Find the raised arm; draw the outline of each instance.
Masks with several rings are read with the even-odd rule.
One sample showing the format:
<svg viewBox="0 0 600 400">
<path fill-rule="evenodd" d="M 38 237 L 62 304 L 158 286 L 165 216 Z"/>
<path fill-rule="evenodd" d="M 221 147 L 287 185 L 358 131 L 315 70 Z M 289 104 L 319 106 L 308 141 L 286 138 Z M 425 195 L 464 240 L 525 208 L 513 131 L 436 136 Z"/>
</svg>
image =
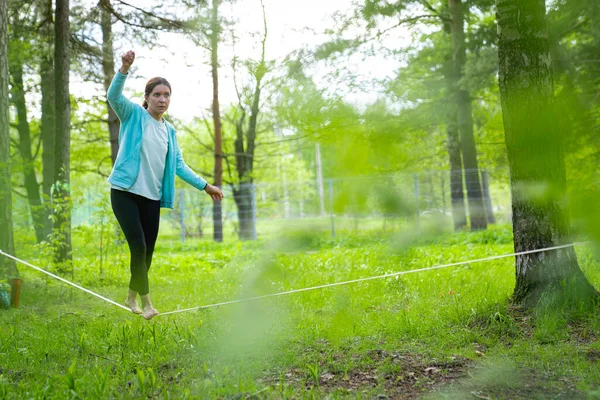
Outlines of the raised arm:
<svg viewBox="0 0 600 400">
<path fill-rule="evenodd" d="M 130 116 L 135 105 L 123 95 L 123 88 L 130 68 L 135 58 L 135 54 L 133 51 L 129 51 L 122 55 L 122 65 L 118 72 L 116 73 L 108 90 L 107 97 L 110 104 L 121 121 L 125 120 Z"/>
</svg>

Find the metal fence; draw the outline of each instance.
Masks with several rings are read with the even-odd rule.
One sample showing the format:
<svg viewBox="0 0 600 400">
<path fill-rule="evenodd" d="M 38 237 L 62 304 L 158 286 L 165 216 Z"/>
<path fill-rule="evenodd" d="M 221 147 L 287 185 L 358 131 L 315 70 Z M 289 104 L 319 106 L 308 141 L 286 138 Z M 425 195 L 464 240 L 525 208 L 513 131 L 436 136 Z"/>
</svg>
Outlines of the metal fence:
<svg viewBox="0 0 600 400">
<path fill-rule="evenodd" d="M 441 228 L 452 228 L 452 214 L 449 171 L 432 171 L 423 172 L 387 174 L 353 177 L 342 177 L 297 181 L 257 182 L 244 189 L 246 194 L 234 196 L 233 188 L 228 186 L 223 187 L 225 197 L 222 203 L 222 228 L 225 239 L 236 239 L 240 232 L 240 219 L 246 219 L 254 229 L 254 238 L 268 238 L 285 231 L 304 230 L 315 234 L 337 236 L 357 231 L 374 230 L 420 229 L 425 224 L 433 222 Z M 162 210 L 160 235 L 175 240 L 185 241 L 190 238 L 200 238 L 213 239 L 213 204 L 211 198 L 202 192 L 183 184 L 177 190 L 174 210 Z M 111 210 L 108 183 L 73 193 L 72 225 L 74 229 L 92 229 L 116 222 Z M 507 170 L 479 171 L 479 177 L 484 184 L 482 189 L 486 197 L 486 212 L 499 223 L 510 223 L 510 193 Z M 15 226 L 23 232 L 33 230 L 26 203 L 22 200 L 15 207 Z M 251 205 L 241 212 L 236 201 Z M 464 188 L 465 208 L 468 214 L 466 184 Z"/>
</svg>

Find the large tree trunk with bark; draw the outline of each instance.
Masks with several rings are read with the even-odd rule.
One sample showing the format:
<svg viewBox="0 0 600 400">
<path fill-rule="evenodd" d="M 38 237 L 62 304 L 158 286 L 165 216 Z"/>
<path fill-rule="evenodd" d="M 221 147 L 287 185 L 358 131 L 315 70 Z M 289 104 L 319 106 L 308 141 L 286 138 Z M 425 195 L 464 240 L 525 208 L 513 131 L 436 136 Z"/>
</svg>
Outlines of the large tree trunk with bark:
<svg viewBox="0 0 600 400">
<path fill-rule="evenodd" d="M 99 5 L 101 16 L 101 25 L 103 42 L 102 43 L 102 60 L 104 84 L 105 93 L 107 92 L 115 73 L 113 39 L 110 7 L 111 9 L 110 0 L 101 0 Z M 111 163 L 114 165 L 118 151 L 118 142 L 120 122 L 115 112 L 107 101 L 109 139 L 111 147 Z"/>
<path fill-rule="evenodd" d="M 515 251 L 519 252 L 571 243 L 569 218 L 566 197 L 566 179 L 562 141 L 563 135 L 558 124 L 554 102 L 553 78 L 545 16 L 546 12 L 544 0 L 496 0 L 499 35 L 499 80 L 512 193 L 512 208 Z M 572 246 L 564 249 L 516 256 L 516 285 L 514 293 L 514 301 L 529 307 L 537 305 L 542 295 L 549 290 L 567 289 L 582 296 L 596 293 L 579 268 L 576 256 Z M 563 285 L 564 281 L 576 284 L 576 289 L 571 285 Z"/>
<path fill-rule="evenodd" d="M 12 78 L 12 99 L 16 110 L 17 118 L 17 128 L 19 135 L 19 150 L 21 157 L 24 176 L 24 182 L 26 190 L 37 242 L 38 244 L 46 239 L 44 228 L 44 218 L 45 214 L 40 193 L 40 187 L 36 175 L 32 151 L 31 134 L 28 120 L 26 103 L 23 80 L 23 64 L 18 54 L 15 54 L 13 60 L 9 65 Z"/>
<path fill-rule="evenodd" d="M 211 29 L 212 29 L 210 38 L 211 44 L 211 65 L 213 88 L 213 93 L 212 110 L 214 129 L 214 156 L 215 160 L 214 169 L 214 185 L 222 189 L 223 162 L 222 145 L 222 128 L 220 112 L 219 93 L 218 66 L 218 48 L 220 33 L 220 26 L 218 18 L 218 11 L 220 0 L 213 0 L 212 7 Z M 222 205 L 221 201 L 213 201 L 213 239 L 218 242 L 222 242 L 223 238 Z"/>
<path fill-rule="evenodd" d="M 0 1 L 0 227 L 0 249 L 10 254 L 14 254 L 12 211 L 11 177 L 10 168 L 10 144 L 9 97 L 8 98 L 9 86 L 8 47 L 8 3 L 5 1 Z M 0 278 L 6 278 L 17 275 L 18 271 L 14 262 L 8 258 L 0 256 Z"/>
<path fill-rule="evenodd" d="M 69 265 L 71 258 L 70 186 L 70 99 L 69 94 L 70 54 L 69 0 L 56 0 L 55 35 L 55 104 L 56 116 L 55 131 L 56 135 L 55 146 L 53 200 L 55 205 L 54 216 L 54 226 L 55 236 L 54 240 L 55 250 L 55 262 Z"/>
<path fill-rule="evenodd" d="M 460 81 L 464 75 L 463 71 L 466 63 L 466 46 L 464 28 L 464 6 L 461 0 L 449 0 L 449 5 L 454 67 L 454 94 L 457 107 L 457 113 L 465 181 L 467 190 L 469 215 L 471 231 L 485 229 L 487 225 L 480 179 L 479 174 L 476 148 L 474 137 L 472 112 L 471 97 L 469 91 L 462 86 Z"/>
<path fill-rule="evenodd" d="M 40 33 L 43 39 L 40 57 L 41 109 L 41 118 L 40 131 L 42 142 L 42 192 L 44 199 L 44 236 L 48 237 L 52 232 L 53 223 L 51 217 L 53 210 L 49 205 L 51 202 L 51 190 L 54 180 L 55 115 L 55 106 L 54 102 L 55 96 L 54 57 L 54 34 L 52 22 L 53 18 L 52 2 L 44 2 L 41 6 L 40 13 L 43 21 L 40 27 Z"/>
</svg>

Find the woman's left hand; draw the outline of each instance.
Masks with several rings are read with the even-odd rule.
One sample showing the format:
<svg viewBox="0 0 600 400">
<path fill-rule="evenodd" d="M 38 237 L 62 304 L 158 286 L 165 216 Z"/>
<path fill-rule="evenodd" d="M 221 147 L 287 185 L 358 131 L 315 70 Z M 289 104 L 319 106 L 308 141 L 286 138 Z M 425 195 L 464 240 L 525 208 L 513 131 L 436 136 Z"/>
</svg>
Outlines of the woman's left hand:
<svg viewBox="0 0 600 400">
<path fill-rule="evenodd" d="M 216 186 L 209 184 L 207 184 L 204 190 L 207 194 L 209 194 L 214 201 L 220 201 L 222 200 L 224 196 L 222 191 Z"/>
</svg>

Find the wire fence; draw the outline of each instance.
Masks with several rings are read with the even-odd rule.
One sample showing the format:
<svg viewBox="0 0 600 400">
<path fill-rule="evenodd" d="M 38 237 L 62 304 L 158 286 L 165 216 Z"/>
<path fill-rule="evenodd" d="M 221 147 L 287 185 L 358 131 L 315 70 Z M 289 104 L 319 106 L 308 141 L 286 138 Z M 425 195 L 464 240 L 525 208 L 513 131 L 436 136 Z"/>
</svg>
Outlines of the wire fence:
<svg viewBox="0 0 600 400">
<path fill-rule="evenodd" d="M 341 177 L 295 181 L 282 179 L 271 182 L 264 182 L 222 187 L 225 197 L 221 203 L 222 220 L 220 225 L 225 239 L 252 239 L 273 237 L 284 231 L 303 230 L 320 235 L 339 236 L 358 231 L 420 229 L 431 223 L 442 229 L 452 229 L 454 219 L 451 190 L 451 174 L 447 171 L 432 170 L 427 172 L 386 174 L 354 177 Z M 215 226 L 213 219 L 213 202 L 207 194 L 182 183 L 177 190 L 174 210 L 163 209 L 161 213 L 160 236 L 183 242 L 191 238 L 212 240 Z M 89 236 L 97 235 L 97 230 L 115 231 L 116 221 L 111 209 L 109 184 L 104 183 L 73 192 L 72 225 L 74 231 L 84 232 Z M 478 171 L 476 175 L 481 183 L 481 196 L 488 222 L 510 224 L 511 220 L 510 193 L 507 169 Z M 26 198 L 15 202 L 15 227 L 18 235 L 34 239 L 34 230 Z M 463 174 L 462 195 L 467 222 L 473 208 L 469 206 L 467 187 L 470 173 Z"/>
<path fill-rule="evenodd" d="M 337 236 L 357 231 L 370 230 L 390 231 L 405 228 L 420 229 L 426 224 L 434 222 L 438 227 L 452 229 L 453 217 L 450 172 L 433 170 L 419 173 L 404 173 L 349 177 L 325 178 L 321 180 L 262 182 L 223 187 L 225 197 L 221 203 L 222 220 L 220 225 L 224 238 L 240 238 L 251 239 L 272 237 L 286 230 L 308 230 L 312 233 Z M 176 191 L 175 209 L 162 211 L 160 234 L 171 239 L 185 241 L 190 238 L 201 238 L 212 239 L 215 226 L 213 219 L 213 202 L 205 193 L 184 185 Z M 481 184 L 481 197 L 488 223 L 510 223 L 510 193 L 507 170 L 500 169 L 492 171 L 478 171 L 477 175 Z M 108 184 L 100 187 L 89 187 L 79 193 L 73 194 L 74 200 L 72 223 L 74 228 L 88 229 L 108 223 L 114 219 L 110 205 Z M 467 222 L 470 212 L 467 188 L 470 173 L 463 175 L 463 200 Z M 21 221 L 27 230 L 31 221 Z"/>
</svg>

